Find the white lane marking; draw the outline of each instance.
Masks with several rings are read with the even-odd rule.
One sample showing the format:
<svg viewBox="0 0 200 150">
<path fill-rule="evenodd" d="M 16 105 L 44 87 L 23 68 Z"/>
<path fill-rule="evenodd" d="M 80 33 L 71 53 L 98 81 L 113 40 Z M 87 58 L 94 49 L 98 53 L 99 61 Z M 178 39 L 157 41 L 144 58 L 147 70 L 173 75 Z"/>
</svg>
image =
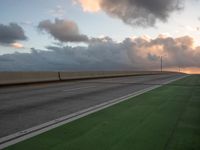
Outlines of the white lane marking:
<svg viewBox="0 0 200 150">
<path fill-rule="evenodd" d="M 131 94 L 126 95 L 119 98 L 102 103 L 91 107 L 77 112 L 60 118 L 56 119 L 40 125 L 30 128 L 26 130 L 21 131 L 7 136 L 0 138 L 0 149 L 2 149 L 12 145 L 30 138 L 60 126 L 78 119 L 88 115 L 106 108 L 111 106 L 129 99 L 135 97 L 144 93 L 152 90 L 162 86 L 168 84 L 172 82 L 186 77 L 190 75 L 184 75 L 186 76 L 179 77 L 166 82 L 161 85 L 155 85 L 151 87 L 135 92 Z"/>
<path fill-rule="evenodd" d="M 62 90 L 66 92 L 74 91 L 82 89 L 84 89 L 96 87 L 97 86 L 89 86 L 85 87 L 83 87 L 71 89 Z"/>
</svg>

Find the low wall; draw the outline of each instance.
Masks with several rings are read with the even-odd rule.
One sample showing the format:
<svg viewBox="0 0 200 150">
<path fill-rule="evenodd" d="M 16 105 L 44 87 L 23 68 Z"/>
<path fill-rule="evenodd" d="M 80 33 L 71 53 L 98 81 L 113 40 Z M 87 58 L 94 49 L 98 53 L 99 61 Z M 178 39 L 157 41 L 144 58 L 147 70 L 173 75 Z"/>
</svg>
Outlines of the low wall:
<svg viewBox="0 0 200 150">
<path fill-rule="evenodd" d="M 152 72 L 146 71 L 142 72 L 124 71 L 95 71 L 93 72 L 0 72 L 0 85 L 22 84 L 27 83 L 43 82 L 54 81 L 68 80 L 85 79 L 99 78 L 114 77 L 118 77 L 136 75 L 143 75 L 160 74 L 173 73 L 171 72 L 162 72 L 150 71 Z"/>
<path fill-rule="evenodd" d="M 0 85 L 17 84 L 29 83 L 38 82 L 56 81 L 59 81 L 58 73 L 56 72 L 0 72 Z"/>
<path fill-rule="evenodd" d="M 133 75 L 148 74 L 157 74 L 159 73 L 160 75 L 160 72 L 133 72 L 124 71 L 126 72 L 119 71 L 112 71 L 114 72 L 110 71 L 97 71 L 93 72 L 60 72 L 60 78 L 61 80 L 65 80 L 82 79 L 97 78 L 112 77 L 129 76 Z"/>
</svg>

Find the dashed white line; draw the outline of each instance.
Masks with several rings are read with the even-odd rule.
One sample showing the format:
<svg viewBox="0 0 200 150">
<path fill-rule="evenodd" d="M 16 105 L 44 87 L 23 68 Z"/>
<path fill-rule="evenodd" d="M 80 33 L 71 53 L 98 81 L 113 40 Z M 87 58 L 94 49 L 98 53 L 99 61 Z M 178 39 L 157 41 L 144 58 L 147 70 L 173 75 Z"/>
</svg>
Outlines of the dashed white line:
<svg viewBox="0 0 200 150">
<path fill-rule="evenodd" d="M 69 89 L 64 90 L 62 91 L 69 92 L 78 90 L 92 88 L 97 86 L 88 86 L 87 87 L 83 87 L 71 89 Z"/>
</svg>

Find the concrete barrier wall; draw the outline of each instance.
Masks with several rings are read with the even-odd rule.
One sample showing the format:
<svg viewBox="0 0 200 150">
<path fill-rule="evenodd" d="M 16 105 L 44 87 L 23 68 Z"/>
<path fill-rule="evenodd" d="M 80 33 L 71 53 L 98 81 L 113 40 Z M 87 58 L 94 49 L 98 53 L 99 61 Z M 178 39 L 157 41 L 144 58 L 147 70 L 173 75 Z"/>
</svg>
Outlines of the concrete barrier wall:
<svg viewBox="0 0 200 150">
<path fill-rule="evenodd" d="M 60 72 L 60 76 L 61 80 L 79 79 L 83 79 L 96 78 L 113 77 L 128 76 L 135 75 L 139 75 L 156 74 L 161 74 L 161 72 L 151 71 L 153 72 L 142 71 L 144 72 L 122 71 L 112 71 L 114 72 L 110 71 L 97 71 L 93 72 Z M 166 75 L 166 72 L 162 72 L 165 73 Z"/>
<path fill-rule="evenodd" d="M 149 71 L 143 72 L 123 71 L 96 71 L 92 72 L 0 72 L 0 85 L 20 84 L 26 83 L 43 82 L 54 81 L 67 80 L 84 79 L 97 78 L 116 77 L 128 76 L 135 75 L 161 74 L 172 73 L 170 72 L 158 72 L 154 71 L 150 72 Z"/>
<path fill-rule="evenodd" d="M 0 72 L 0 85 L 15 84 L 29 83 L 38 82 L 57 81 L 59 80 L 58 73 L 56 72 Z"/>
<path fill-rule="evenodd" d="M 120 72 L 60 72 L 60 76 L 61 80 L 79 79 L 97 78 L 110 77 L 114 77 L 126 75 L 130 75 L 133 73 L 128 72 L 130 73 Z"/>
</svg>

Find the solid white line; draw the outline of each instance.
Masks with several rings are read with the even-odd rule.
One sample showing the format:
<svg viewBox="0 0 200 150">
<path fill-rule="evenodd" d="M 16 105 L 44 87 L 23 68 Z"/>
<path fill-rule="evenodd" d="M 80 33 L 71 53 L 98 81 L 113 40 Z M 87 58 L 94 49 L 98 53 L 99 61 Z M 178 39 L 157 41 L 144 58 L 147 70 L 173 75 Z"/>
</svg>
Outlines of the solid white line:
<svg viewBox="0 0 200 150">
<path fill-rule="evenodd" d="M 144 89 L 122 97 L 99 104 L 83 110 L 77 112 L 48 122 L 19 132 L 12 134 L 2 138 L 0 138 L 0 150 L 9 146 L 25 140 L 40 134 L 70 122 L 93 113 L 111 106 L 121 102 L 137 96 L 149 91 L 150 91 L 161 86 L 172 82 L 186 77 L 187 76 L 182 76 L 184 77 L 181 77 L 168 81 L 161 85 L 156 85 L 149 88 Z"/>
<path fill-rule="evenodd" d="M 95 86 L 86 86 L 88 87 L 83 87 L 71 89 L 63 90 L 64 91 L 68 92 L 72 91 L 76 91 L 77 90 L 90 88 L 97 87 Z"/>
</svg>

